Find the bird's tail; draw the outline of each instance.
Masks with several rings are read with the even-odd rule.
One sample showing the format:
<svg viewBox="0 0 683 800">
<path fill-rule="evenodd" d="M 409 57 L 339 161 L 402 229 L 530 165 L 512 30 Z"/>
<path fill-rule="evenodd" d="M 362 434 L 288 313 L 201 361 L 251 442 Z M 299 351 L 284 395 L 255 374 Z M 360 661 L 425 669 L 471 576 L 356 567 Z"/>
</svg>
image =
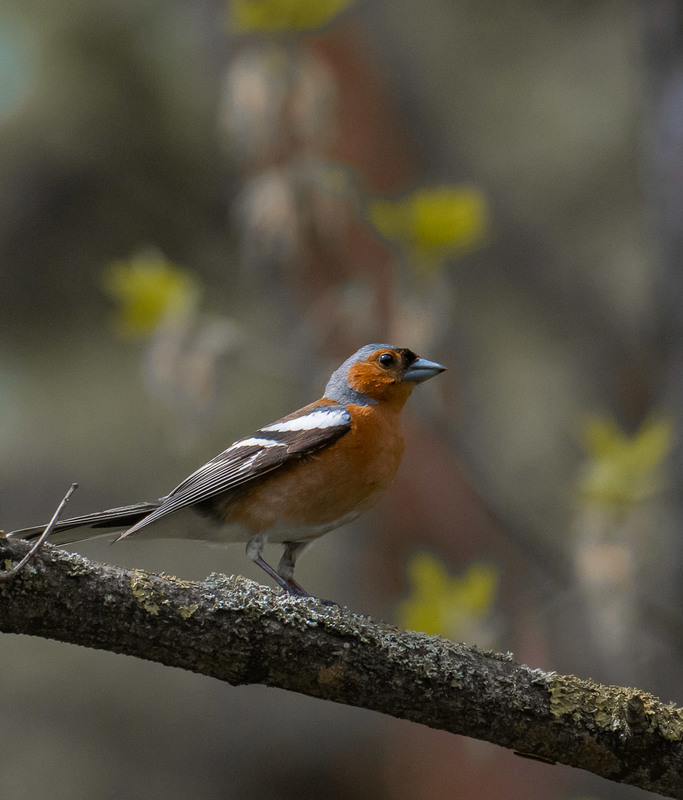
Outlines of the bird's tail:
<svg viewBox="0 0 683 800">
<path fill-rule="evenodd" d="M 110 533 L 127 529 L 139 522 L 159 506 L 161 502 L 144 502 L 136 504 L 107 510 L 80 516 L 57 522 L 54 527 L 49 537 L 50 543 L 59 545 L 74 543 L 82 540 L 104 536 Z M 42 525 L 13 531 L 5 535 L 9 538 L 31 540 L 40 536 L 47 525 Z"/>
</svg>

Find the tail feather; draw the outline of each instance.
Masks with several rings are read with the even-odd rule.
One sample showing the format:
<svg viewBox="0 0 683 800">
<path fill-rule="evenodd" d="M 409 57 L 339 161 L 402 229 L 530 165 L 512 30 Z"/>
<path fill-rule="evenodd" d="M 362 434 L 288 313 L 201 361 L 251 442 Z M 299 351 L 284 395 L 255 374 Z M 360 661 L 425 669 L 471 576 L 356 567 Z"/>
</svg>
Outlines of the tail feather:
<svg viewBox="0 0 683 800">
<path fill-rule="evenodd" d="M 128 529 L 142 520 L 159 506 L 161 502 L 143 502 L 138 504 L 116 508 L 84 515 L 57 522 L 48 540 L 53 544 L 62 545 L 102 536 L 119 531 Z M 31 540 L 40 536 L 47 525 L 43 525 L 13 531 L 5 535 L 9 538 Z"/>
</svg>

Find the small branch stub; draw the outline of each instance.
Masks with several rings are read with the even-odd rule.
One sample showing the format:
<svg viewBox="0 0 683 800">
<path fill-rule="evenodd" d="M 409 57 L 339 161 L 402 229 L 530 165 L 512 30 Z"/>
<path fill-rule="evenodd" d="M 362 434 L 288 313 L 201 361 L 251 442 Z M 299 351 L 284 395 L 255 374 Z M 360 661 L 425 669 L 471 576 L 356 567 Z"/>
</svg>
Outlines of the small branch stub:
<svg viewBox="0 0 683 800">
<path fill-rule="evenodd" d="M 13 579 L 34 557 L 52 531 L 55 525 L 60 518 L 66 505 L 70 499 L 72 494 L 78 487 L 78 483 L 73 483 L 60 503 L 41 535 L 32 547 L 23 557 L 19 562 L 12 567 L 4 571 L 0 571 L 0 581 L 7 581 Z"/>
</svg>

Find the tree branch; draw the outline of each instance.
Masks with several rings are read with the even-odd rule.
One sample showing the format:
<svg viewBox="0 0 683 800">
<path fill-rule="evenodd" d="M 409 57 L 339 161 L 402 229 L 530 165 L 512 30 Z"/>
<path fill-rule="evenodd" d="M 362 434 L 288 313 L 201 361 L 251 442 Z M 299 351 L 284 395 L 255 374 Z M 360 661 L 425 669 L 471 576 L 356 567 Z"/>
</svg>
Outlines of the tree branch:
<svg viewBox="0 0 683 800">
<path fill-rule="evenodd" d="M 12 581 L 0 582 L 0 632 L 30 634 L 130 655 L 205 674 L 236 685 L 259 683 L 381 712 L 451 732 L 486 740 L 522 753 L 588 770 L 602 777 L 683 799 L 683 711 L 638 690 L 605 685 L 528 668 L 512 661 L 510 656 L 485 652 L 436 637 L 406 631 L 310 600 L 281 595 L 244 578 L 212 575 L 200 584 L 99 564 L 47 544 Z M 0 538 L 0 562 L 9 567 L 30 549 L 28 543 Z"/>
</svg>

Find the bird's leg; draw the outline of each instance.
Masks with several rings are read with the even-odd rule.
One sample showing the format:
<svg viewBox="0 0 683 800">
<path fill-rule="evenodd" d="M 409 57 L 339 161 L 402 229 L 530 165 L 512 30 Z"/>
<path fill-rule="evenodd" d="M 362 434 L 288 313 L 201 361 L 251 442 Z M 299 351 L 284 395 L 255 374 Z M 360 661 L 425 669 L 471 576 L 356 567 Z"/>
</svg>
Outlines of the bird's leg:
<svg viewBox="0 0 683 800">
<path fill-rule="evenodd" d="M 283 555 L 278 565 L 277 571 L 279 575 L 287 584 L 287 590 L 292 594 L 304 597 L 311 597 L 293 577 L 295 563 L 297 559 L 310 543 L 310 541 L 285 542 Z M 319 598 L 315 598 L 324 605 L 333 606 L 338 606 L 336 602 Z"/>
<path fill-rule="evenodd" d="M 258 566 L 262 569 L 282 588 L 287 592 L 293 595 L 304 597 L 310 597 L 310 595 L 298 584 L 291 578 L 293 571 L 296 554 L 287 562 L 291 564 L 289 579 L 281 575 L 266 562 L 262 556 L 262 552 L 264 541 L 262 536 L 257 535 L 252 537 L 248 542 L 246 548 L 246 552 L 249 558 Z M 286 559 L 284 555 L 280 565 Z M 287 554 L 287 544 L 285 552 Z"/>
<path fill-rule="evenodd" d="M 277 571 L 281 578 L 286 582 L 290 592 L 299 596 L 310 596 L 293 578 L 295 564 L 297 559 L 310 542 L 284 542 L 284 551 L 278 566 Z"/>
</svg>

